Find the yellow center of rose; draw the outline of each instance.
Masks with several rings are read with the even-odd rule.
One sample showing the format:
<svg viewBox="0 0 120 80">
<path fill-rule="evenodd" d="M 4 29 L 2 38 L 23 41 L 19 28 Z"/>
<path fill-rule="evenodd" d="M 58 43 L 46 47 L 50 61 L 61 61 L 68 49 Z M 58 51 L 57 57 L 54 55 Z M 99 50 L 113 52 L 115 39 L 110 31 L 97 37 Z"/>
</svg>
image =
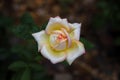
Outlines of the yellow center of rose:
<svg viewBox="0 0 120 80">
<path fill-rule="evenodd" d="M 50 45 L 54 50 L 58 51 L 65 50 L 68 46 L 68 36 L 65 32 L 64 30 L 57 30 L 53 31 L 50 35 Z"/>
</svg>

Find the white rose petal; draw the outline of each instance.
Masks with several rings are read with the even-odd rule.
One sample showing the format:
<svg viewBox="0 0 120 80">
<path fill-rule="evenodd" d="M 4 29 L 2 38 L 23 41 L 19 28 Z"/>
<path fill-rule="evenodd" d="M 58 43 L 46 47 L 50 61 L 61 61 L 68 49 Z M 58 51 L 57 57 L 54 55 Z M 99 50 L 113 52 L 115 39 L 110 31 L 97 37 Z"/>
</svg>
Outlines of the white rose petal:
<svg viewBox="0 0 120 80">
<path fill-rule="evenodd" d="M 61 28 L 65 28 L 68 32 L 70 28 L 69 27 L 69 23 L 68 25 L 67 19 L 62 19 L 59 17 L 55 17 L 57 18 L 50 18 L 50 19 L 47 26 L 46 25 L 46 29 L 45 29 L 48 34 L 49 34 L 53 31 L 56 30 L 60 30 Z"/>
<path fill-rule="evenodd" d="M 40 51 L 40 49 L 41 49 L 43 45 L 48 43 L 48 37 L 45 32 L 46 31 L 39 31 L 41 32 L 33 33 L 32 36 L 34 37 L 38 44 L 38 51 Z"/>
<path fill-rule="evenodd" d="M 72 43 L 72 47 L 69 49 L 67 51 L 68 55 L 67 53 L 67 60 L 70 65 L 71 65 L 73 61 L 84 53 L 85 53 L 85 50 L 83 44 L 79 42 L 74 40 Z"/>
<path fill-rule="evenodd" d="M 41 50 L 41 54 L 52 62 L 53 64 L 64 61 L 66 57 L 66 53 L 64 52 L 58 52 L 52 49 L 51 48 L 49 45 L 44 46 Z"/>
<path fill-rule="evenodd" d="M 72 30 L 71 35 L 72 35 L 74 39 L 79 40 L 80 38 L 80 33 L 81 29 L 80 31 L 81 27 L 81 24 L 77 23 L 72 23 L 74 24 L 69 23 L 69 25 Z"/>
</svg>

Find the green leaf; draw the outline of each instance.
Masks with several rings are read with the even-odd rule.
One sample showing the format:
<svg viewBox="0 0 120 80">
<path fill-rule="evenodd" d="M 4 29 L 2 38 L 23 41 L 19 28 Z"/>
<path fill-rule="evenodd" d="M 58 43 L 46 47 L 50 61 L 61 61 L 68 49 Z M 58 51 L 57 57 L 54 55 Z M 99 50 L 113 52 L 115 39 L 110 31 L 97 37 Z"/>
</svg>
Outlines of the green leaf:
<svg viewBox="0 0 120 80">
<path fill-rule="evenodd" d="M 43 71 L 43 69 L 44 69 L 42 65 L 35 63 L 30 63 L 29 66 L 34 70 L 39 71 Z"/>
<path fill-rule="evenodd" d="M 19 70 L 21 71 L 17 72 L 13 75 L 12 76 L 11 80 L 20 80 L 22 73 L 23 75 L 23 70 Z"/>
<path fill-rule="evenodd" d="M 17 25 L 16 27 L 16 24 L 13 28 L 13 30 L 12 30 L 15 35 L 23 39 L 28 40 L 33 39 L 32 34 L 33 33 L 35 33 L 45 29 L 47 24 L 48 23 L 44 24 L 42 24 L 44 25 L 39 28 L 38 26 L 37 26 L 32 18 L 32 17 L 29 13 L 25 13 L 21 18 L 21 24 Z"/>
<path fill-rule="evenodd" d="M 48 22 L 47 22 L 40 27 L 40 31 L 43 30 L 45 30 L 46 26 L 47 26 Z"/>
<path fill-rule="evenodd" d="M 40 30 L 37 25 L 33 24 L 29 25 L 30 24 L 21 24 L 13 28 L 13 33 L 17 36 L 23 39 L 32 39 L 33 37 L 32 38 L 32 33 L 34 33 L 40 31 Z"/>
<path fill-rule="evenodd" d="M 93 48 L 94 46 L 92 43 L 84 38 L 80 38 L 80 40 L 84 45 L 86 50 L 89 50 Z"/>
<path fill-rule="evenodd" d="M 34 21 L 31 15 L 29 15 L 31 14 L 27 12 L 24 14 L 23 15 L 20 20 L 21 20 L 21 23 L 24 24 L 34 24 Z"/>
<path fill-rule="evenodd" d="M 36 61 L 40 61 L 42 56 L 38 55 L 35 57 L 35 58 Z"/>
<path fill-rule="evenodd" d="M 14 74 L 11 79 L 12 80 L 16 80 L 16 76 Z"/>
<path fill-rule="evenodd" d="M 22 75 L 21 80 L 31 80 L 31 73 L 29 68 L 26 68 Z"/>
<path fill-rule="evenodd" d="M 40 29 L 35 23 L 31 15 L 29 14 L 31 13 L 26 13 L 21 17 L 20 21 L 21 21 L 19 25 L 15 25 L 13 28 L 13 30 L 12 30 L 15 35 L 23 39 L 32 39 L 33 37 L 32 38 L 32 33 L 34 33 L 40 31 Z"/>
<path fill-rule="evenodd" d="M 63 61 L 62 63 L 65 67 L 69 66 L 68 62 L 67 61 Z"/>
<path fill-rule="evenodd" d="M 15 71 L 19 70 L 23 68 L 26 68 L 27 66 L 27 64 L 25 62 L 21 61 L 17 61 L 9 65 L 8 69 Z"/>
</svg>

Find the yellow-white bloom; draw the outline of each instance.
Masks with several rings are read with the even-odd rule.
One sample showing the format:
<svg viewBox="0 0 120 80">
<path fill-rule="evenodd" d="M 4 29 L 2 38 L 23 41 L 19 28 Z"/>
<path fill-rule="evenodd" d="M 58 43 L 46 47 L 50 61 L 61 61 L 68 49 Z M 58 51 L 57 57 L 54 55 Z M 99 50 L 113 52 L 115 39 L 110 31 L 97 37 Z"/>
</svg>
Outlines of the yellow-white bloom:
<svg viewBox="0 0 120 80">
<path fill-rule="evenodd" d="M 60 17 L 56 17 L 54 18 L 50 18 L 50 19 L 46 27 L 46 29 L 39 32 L 35 33 L 32 34 L 36 41 L 37 41 L 38 45 L 38 51 L 40 51 L 42 55 L 48 59 L 53 63 L 54 63 L 54 64 L 62 61 L 66 59 L 67 60 L 69 64 L 73 64 L 71 63 L 78 57 L 84 53 L 85 51 L 83 44 L 79 41 L 80 33 L 81 24 L 76 23 L 70 24 L 72 23 L 68 23 L 67 19 L 61 19 Z"/>
</svg>

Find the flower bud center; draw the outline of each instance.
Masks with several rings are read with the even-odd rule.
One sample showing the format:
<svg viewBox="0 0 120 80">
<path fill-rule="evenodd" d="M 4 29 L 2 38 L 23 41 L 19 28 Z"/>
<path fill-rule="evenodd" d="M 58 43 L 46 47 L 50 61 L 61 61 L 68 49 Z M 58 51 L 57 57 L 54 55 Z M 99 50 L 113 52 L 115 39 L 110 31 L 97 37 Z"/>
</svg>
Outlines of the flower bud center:
<svg viewBox="0 0 120 80">
<path fill-rule="evenodd" d="M 56 30 L 52 32 L 50 36 L 50 43 L 51 47 L 57 51 L 59 51 L 63 50 L 67 48 L 67 37 L 65 33 L 62 31 L 60 30 Z"/>
</svg>

